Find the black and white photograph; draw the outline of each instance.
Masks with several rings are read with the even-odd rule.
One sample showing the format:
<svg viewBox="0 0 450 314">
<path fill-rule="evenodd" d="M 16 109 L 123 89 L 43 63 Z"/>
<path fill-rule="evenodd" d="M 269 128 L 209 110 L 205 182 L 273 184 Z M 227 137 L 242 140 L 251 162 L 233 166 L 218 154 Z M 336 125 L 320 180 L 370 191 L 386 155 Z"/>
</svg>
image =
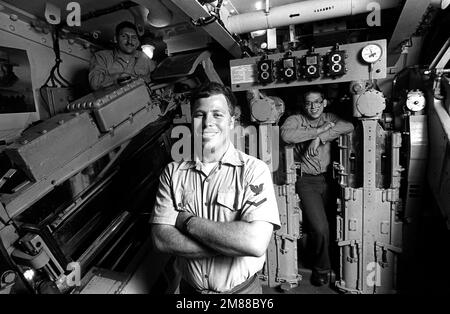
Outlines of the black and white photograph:
<svg viewBox="0 0 450 314">
<path fill-rule="evenodd" d="M 35 111 L 31 80 L 30 68 L 26 51 L 24 50 L 4 47 L 0 47 L 1 78 L 0 79 L 0 95 L 1 103 L 0 112 L 3 114 L 7 113 L 30 112 Z"/>
<path fill-rule="evenodd" d="M 303 303 L 320 309 L 335 302 L 352 303 L 344 295 L 387 295 L 427 297 L 450 295 L 450 0 L 183 0 L 0 0 L 0 294 L 4 297 L 50 294 L 69 295 L 141 295 L 143 304 L 149 302 L 170 312 L 261 311 L 282 313 Z M 385 300 L 378 296 L 373 300 L 359 299 L 363 306 Z"/>
</svg>

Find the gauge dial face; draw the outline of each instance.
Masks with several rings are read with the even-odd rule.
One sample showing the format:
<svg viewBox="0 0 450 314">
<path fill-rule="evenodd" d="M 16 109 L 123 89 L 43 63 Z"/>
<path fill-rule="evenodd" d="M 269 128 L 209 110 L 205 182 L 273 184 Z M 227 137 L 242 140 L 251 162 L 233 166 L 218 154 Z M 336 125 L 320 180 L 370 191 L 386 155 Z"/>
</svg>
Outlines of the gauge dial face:
<svg viewBox="0 0 450 314">
<path fill-rule="evenodd" d="M 363 60 L 368 63 L 374 63 L 378 61 L 381 58 L 382 54 L 382 47 L 377 44 L 369 44 L 363 48 L 361 54 Z"/>
<path fill-rule="evenodd" d="M 408 94 L 406 102 L 406 105 L 408 109 L 414 112 L 420 111 L 424 109 L 425 108 L 425 104 L 426 102 L 423 93 L 419 92 L 412 92 Z"/>
</svg>

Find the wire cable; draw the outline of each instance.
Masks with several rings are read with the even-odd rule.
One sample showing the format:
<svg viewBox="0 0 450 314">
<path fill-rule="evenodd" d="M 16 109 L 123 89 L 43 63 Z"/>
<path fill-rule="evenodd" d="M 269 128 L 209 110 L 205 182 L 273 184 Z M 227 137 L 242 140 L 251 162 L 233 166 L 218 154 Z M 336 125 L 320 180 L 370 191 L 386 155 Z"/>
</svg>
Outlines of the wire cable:
<svg viewBox="0 0 450 314">
<path fill-rule="evenodd" d="M 43 94 L 43 89 L 47 87 L 60 87 L 65 88 L 73 86 L 68 80 L 64 78 L 60 71 L 60 65 L 62 62 L 60 49 L 59 42 L 59 35 L 61 27 L 57 25 L 53 30 L 51 35 L 53 44 L 53 49 L 55 56 L 55 63 L 51 69 L 47 78 L 43 85 L 39 88 L 39 92 L 42 99 L 44 103 L 47 108 L 49 114 L 51 114 L 51 110 L 50 105 L 46 98 Z"/>
<path fill-rule="evenodd" d="M 213 8 L 210 12 L 209 10 L 210 16 L 206 17 L 201 17 L 196 20 L 192 19 L 191 20 L 192 24 L 196 26 L 205 26 L 217 21 L 223 26 L 223 24 L 221 20 L 220 19 L 220 9 L 222 5 L 223 1 L 224 0 L 219 0 L 216 6 L 213 6 Z"/>
</svg>

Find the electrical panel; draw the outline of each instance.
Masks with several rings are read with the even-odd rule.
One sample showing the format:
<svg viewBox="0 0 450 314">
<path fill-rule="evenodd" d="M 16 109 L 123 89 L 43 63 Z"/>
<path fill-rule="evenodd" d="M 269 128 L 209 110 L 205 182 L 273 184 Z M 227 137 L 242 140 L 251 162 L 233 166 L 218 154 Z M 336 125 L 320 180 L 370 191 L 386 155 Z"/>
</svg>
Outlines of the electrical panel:
<svg viewBox="0 0 450 314">
<path fill-rule="evenodd" d="M 298 62 L 296 57 L 292 55 L 291 51 L 290 53 L 289 51 L 285 58 L 282 58 L 280 62 L 280 76 L 283 81 L 288 82 L 292 81 L 297 79 L 298 69 Z"/>
<path fill-rule="evenodd" d="M 303 56 L 302 61 L 302 67 L 303 73 L 302 77 L 308 80 L 319 78 L 321 74 L 321 70 L 320 68 L 321 64 L 320 59 L 321 61 L 321 58 L 319 54 L 314 52 L 314 49 L 310 50 L 312 51 L 307 52 L 307 54 Z"/>
<path fill-rule="evenodd" d="M 386 59 L 387 53 L 382 53 L 369 62 L 363 58 L 364 51 L 373 46 L 379 47 L 380 52 L 386 51 L 387 41 L 383 39 L 379 40 L 315 48 L 304 50 L 290 51 L 286 53 L 278 53 L 232 60 L 230 62 L 231 86 L 233 91 L 242 91 L 254 89 L 267 89 L 307 85 L 312 85 L 376 79 L 386 78 Z"/>
<path fill-rule="evenodd" d="M 274 61 L 270 59 L 265 59 L 260 61 L 259 61 L 257 66 L 258 72 L 258 81 L 264 84 L 265 83 L 269 83 L 273 82 L 274 78 L 274 72 L 273 74 L 274 66 Z"/>
<path fill-rule="evenodd" d="M 339 77 L 345 74 L 347 70 L 346 65 L 346 51 L 337 49 L 336 47 L 336 49 L 326 55 L 324 59 L 325 67 L 325 74 L 330 77 Z"/>
<path fill-rule="evenodd" d="M 49 115 L 52 117 L 58 113 L 62 113 L 66 111 L 66 107 L 70 102 L 75 100 L 75 92 L 74 88 L 70 87 L 44 87 L 43 90 L 46 97 L 47 107 L 48 105 Z"/>
</svg>

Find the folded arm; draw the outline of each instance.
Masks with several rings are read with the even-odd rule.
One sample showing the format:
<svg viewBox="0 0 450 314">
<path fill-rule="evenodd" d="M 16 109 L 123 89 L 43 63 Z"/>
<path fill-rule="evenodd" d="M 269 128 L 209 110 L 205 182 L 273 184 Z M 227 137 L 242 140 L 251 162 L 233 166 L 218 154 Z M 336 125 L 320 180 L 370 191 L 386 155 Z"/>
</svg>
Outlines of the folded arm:
<svg viewBox="0 0 450 314">
<path fill-rule="evenodd" d="M 97 53 L 92 58 L 90 62 L 90 68 L 88 78 L 89 76 L 89 82 L 92 89 L 94 90 L 111 85 L 115 83 L 117 79 L 117 75 L 113 76 L 109 75 L 108 71 L 108 67 L 106 57 L 102 55 Z"/>
<path fill-rule="evenodd" d="M 249 222 L 243 221 L 221 222 L 217 222 L 198 217 L 192 217 L 189 221 L 185 229 L 187 235 L 193 238 L 202 244 L 226 256 L 253 256 L 257 257 L 261 256 L 265 253 L 273 231 L 273 225 L 265 221 L 255 221 Z M 176 224 L 183 224 L 178 221 L 184 221 L 190 214 L 180 213 Z"/>
<path fill-rule="evenodd" d="M 290 116 L 285 122 L 281 128 L 281 136 L 284 142 L 291 144 L 299 143 L 311 140 L 316 138 L 323 133 L 327 131 L 334 126 L 334 122 L 326 122 L 323 126 L 316 128 L 303 125 L 300 119 L 294 116 Z"/>
<path fill-rule="evenodd" d="M 152 236 L 155 246 L 159 251 L 189 258 L 197 258 L 210 257 L 218 254 L 189 236 L 186 236 L 175 227 L 176 218 L 178 214 L 173 203 L 172 191 L 170 185 L 171 172 L 173 171 L 172 164 L 169 164 L 164 170 L 160 177 L 160 182 L 156 197 L 156 203 L 154 208 L 155 216 L 152 220 L 151 236 Z"/>
<path fill-rule="evenodd" d="M 333 120 L 334 126 L 325 131 L 318 135 L 318 136 L 323 144 L 327 142 L 331 141 L 337 138 L 341 135 L 349 133 L 353 131 L 354 127 L 352 123 L 341 119 L 337 117 L 336 116 L 334 122 Z"/>
<path fill-rule="evenodd" d="M 191 238 L 181 233 L 178 229 L 171 225 L 157 224 L 152 226 L 151 233 L 156 247 L 159 251 L 188 258 L 201 258 L 216 256 L 218 253 L 205 246 Z"/>
</svg>

